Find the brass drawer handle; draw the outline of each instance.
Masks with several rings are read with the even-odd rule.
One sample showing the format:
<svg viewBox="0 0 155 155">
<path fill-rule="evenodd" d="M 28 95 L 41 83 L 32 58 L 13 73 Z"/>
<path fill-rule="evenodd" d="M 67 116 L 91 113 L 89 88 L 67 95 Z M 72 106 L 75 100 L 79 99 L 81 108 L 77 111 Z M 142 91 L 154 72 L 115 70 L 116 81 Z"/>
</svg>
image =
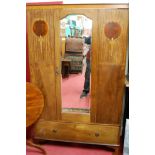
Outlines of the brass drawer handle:
<svg viewBox="0 0 155 155">
<path fill-rule="evenodd" d="M 100 134 L 99 133 L 95 133 L 95 136 L 98 137 L 99 137 Z"/>
<path fill-rule="evenodd" d="M 53 128 L 52 132 L 55 133 L 58 131 L 54 129 Z"/>
</svg>

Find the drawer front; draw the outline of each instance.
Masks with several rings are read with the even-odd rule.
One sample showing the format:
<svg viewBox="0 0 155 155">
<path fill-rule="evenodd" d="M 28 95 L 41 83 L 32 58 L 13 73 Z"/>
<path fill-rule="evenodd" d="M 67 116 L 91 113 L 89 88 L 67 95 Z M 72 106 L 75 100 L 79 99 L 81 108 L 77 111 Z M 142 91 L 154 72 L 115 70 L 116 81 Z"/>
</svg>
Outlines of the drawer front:
<svg viewBox="0 0 155 155">
<path fill-rule="evenodd" d="M 35 137 L 33 138 L 49 140 L 65 141 L 76 142 L 89 143 L 107 145 L 112 145 L 117 146 L 119 143 L 119 126 L 113 125 L 94 124 L 78 123 L 57 122 L 46 121 L 42 121 L 44 122 L 39 122 L 35 128 Z"/>
</svg>

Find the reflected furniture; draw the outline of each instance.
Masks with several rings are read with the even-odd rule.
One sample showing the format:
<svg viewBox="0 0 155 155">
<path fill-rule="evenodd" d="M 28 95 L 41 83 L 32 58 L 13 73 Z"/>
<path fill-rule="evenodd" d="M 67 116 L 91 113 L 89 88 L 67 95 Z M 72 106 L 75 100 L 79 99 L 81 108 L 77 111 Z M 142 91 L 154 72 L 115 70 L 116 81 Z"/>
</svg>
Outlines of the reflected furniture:
<svg viewBox="0 0 155 155">
<path fill-rule="evenodd" d="M 71 60 L 70 65 L 70 73 L 82 73 L 83 63 L 83 39 L 81 38 L 68 38 L 66 39 L 65 58 L 66 58 Z"/>
<path fill-rule="evenodd" d="M 69 77 L 71 66 L 71 59 L 63 58 L 61 59 L 62 65 L 62 72 L 61 70 L 62 74 L 62 78 L 64 78 Z"/>
</svg>

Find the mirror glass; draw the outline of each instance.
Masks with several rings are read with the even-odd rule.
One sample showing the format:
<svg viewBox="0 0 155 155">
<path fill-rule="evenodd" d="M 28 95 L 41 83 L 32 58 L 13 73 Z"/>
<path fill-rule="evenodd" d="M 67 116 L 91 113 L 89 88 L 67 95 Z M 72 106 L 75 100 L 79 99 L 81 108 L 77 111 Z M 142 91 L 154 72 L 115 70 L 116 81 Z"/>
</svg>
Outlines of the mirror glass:
<svg viewBox="0 0 155 155">
<path fill-rule="evenodd" d="M 89 113 L 90 111 L 90 103 L 91 97 L 90 93 L 91 93 L 90 87 L 91 70 L 90 65 L 91 67 L 91 57 L 92 25 L 92 20 L 83 15 L 68 15 L 60 21 L 61 53 L 61 80 L 61 90 L 62 108 L 62 112 L 68 112 Z"/>
</svg>

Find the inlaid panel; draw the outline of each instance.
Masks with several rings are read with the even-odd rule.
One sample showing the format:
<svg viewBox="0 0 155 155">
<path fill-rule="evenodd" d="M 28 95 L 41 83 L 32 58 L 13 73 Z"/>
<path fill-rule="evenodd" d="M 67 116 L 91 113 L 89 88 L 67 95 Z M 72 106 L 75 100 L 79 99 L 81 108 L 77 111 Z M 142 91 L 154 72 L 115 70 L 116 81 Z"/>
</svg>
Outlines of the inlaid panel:
<svg viewBox="0 0 155 155">
<path fill-rule="evenodd" d="M 54 60 L 54 31 L 53 14 L 53 10 L 49 10 L 51 9 L 47 10 L 27 10 L 27 16 L 28 22 L 27 20 L 28 30 L 28 35 L 29 59 L 30 57 L 29 63 L 32 64 L 35 62 L 39 63 L 40 62 L 48 63 L 53 64 L 53 61 L 50 60 Z M 47 31 L 46 34 L 47 35 L 41 35 L 41 33 L 39 37 L 39 31 L 37 36 L 33 28 L 37 29 L 35 25 L 37 21 L 41 21 L 45 22 Z"/>
<path fill-rule="evenodd" d="M 124 64 L 125 66 L 126 56 L 126 49 L 128 37 L 127 38 L 128 28 L 128 10 L 126 9 L 108 9 L 104 10 L 100 10 L 99 13 L 99 34 L 100 42 L 99 49 L 100 51 L 99 62 L 117 64 L 115 65 L 120 65 Z M 109 38 L 108 36 L 109 34 Z"/>
<path fill-rule="evenodd" d="M 115 124 L 119 124 L 121 120 L 121 114 L 122 106 L 123 94 L 125 75 L 125 64 L 128 36 L 128 10 L 124 9 L 105 9 L 107 10 L 101 9 L 103 10 L 99 10 L 99 19 L 100 19 L 98 23 L 99 29 L 98 28 L 99 40 L 99 45 L 97 66 L 98 70 L 97 75 L 97 93 L 96 97 L 97 99 L 95 113 L 96 111 L 96 122 L 101 123 Z"/>
<path fill-rule="evenodd" d="M 45 105 L 44 111 L 42 117 L 45 119 L 49 120 L 53 120 L 57 118 L 56 111 L 56 100 L 54 96 L 55 96 L 55 53 L 54 55 L 55 50 L 55 46 L 54 41 L 55 43 L 54 34 L 54 19 L 53 21 L 54 16 L 54 12 L 52 9 L 40 10 L 34 9 L 36 10 L 31 10 L 27 9 L 27 16 L 28 22 L 27 20 L 28 30 L 28 38 L 29 56 L 30 76 L 31 82 L 35 84 L 39 87 L 43 94 L 44 95 Z"/>
</svg>

